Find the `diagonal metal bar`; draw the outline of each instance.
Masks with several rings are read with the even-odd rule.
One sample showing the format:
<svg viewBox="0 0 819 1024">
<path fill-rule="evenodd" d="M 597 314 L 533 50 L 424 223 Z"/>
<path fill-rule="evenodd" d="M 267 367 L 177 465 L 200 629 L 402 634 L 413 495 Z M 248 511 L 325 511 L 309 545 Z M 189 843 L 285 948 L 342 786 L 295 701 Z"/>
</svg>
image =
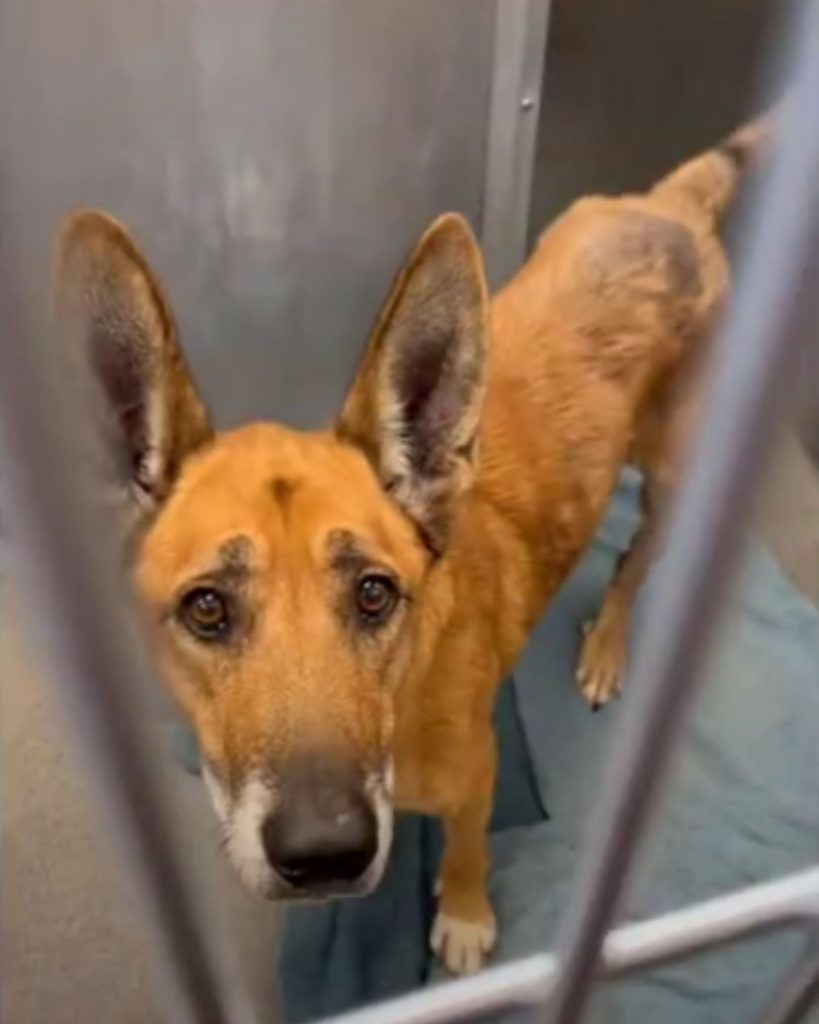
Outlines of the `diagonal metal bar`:
<svg viewBox="0 0 819 1024">
<path fill-rule="evenodd" d="M 743 937 L 794 925 L 814 926 L 819 919 L 819 866 L 803 872 L 734 892 L 642 922 L 621 926 L 608 934 L 602 948 L 602 974 L 611 980 L 653 965 L 702 953 Z M 477 977 L 455 981 L 327 1020 L 324 1024 L 444 1024 L 456 1021 L 472 1021 L 482 1016 L 513 1007 L 542 1008 L 558 977 L 558 962 L 553 955 L 544 953 L 485 971 Z"/>
<path fill-rule="evenodd" d="M 803 36 L 798 66 L 799 81 L 779 139 L 781 150 L 759 208 L 735 302 L 716 360 L 712 383 L 684 485 L 672 515 L 666 556 L 661 566 L 656 601 L 648 606 L 629 682 L 632 702 L 618 729 L 587 834 L 579 868 L 557 945 L 563 968 L 546 1017 L 553 1024 L 575 1024 L 591 996 L 601 942 L 613 916 L 670 762 L 671 754 L 698 686 L 711 635 L 739 552 L 742 526 L 773 439 L 775 419 L 798 355 L 799 323 L 819 278 L 819 128 L 815 99 L 819 92 L 819 34 L 808 30 Z"/>
<path fill-rule="evenodd" d="M 52 680 L 75 736 L 120 855 L 125 881 L 131 888 L 167 1010 L 167 1019 L 175 1024 L 251 1024 L 254 1018 L 238 981 L 224 934 L 207 916 L 202 893 L 195 898 L 188 888 L 190 875 L 175 843 L 170 812 L 163 804 L 156 765 L 161 758 L 147 739 L 148 700 L 154 686 L 132 616 L 128 614 L 114 554 L 113 531 L 80 488 L 76 468 L 81 449 L 82 408 L 70 407 L 58 376 L 58 358 L 48 351 L 30 310 L 24 311 L 22 282 L 18 280 L 8 238 L 14 238 L 13 211 L 3 210 L 5 238 L 0 241 L 0 446 L 3 454 L 4 514 L 11 525 L 19 575 L 27 592 L 36 639 L 43 642 Z"/>
<path fill-rule="evenodd" d="M 815 931 L 808 943 L 806 952 L 796 968 L 785 978 L 759 1023 L 760 1024 L 798 1024 L 809 1010 L 819 1004 L 819 934 Z"/>
</svg>

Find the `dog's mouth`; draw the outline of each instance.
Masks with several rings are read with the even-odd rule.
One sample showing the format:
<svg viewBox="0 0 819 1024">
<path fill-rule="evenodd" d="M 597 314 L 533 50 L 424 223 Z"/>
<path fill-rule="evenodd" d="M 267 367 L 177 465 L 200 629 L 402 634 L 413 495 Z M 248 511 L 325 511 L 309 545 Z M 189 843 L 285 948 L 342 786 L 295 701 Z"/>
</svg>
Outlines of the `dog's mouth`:
<svg viewBox="0 0 819 1024">
<path fill-rule="evenodd" d="M 317 822 L 309 807 L 281 803 L 276 785 L 258 775 L 247 780 L 235 802 L 228 804 L 224 791 L 211 771 L 204 770 L 203 775 L 224 832 L 224 848 L 241 881 L 252 893 L 268 900 L 311 903 L 366 896 L 376 888 L 384 874 L 392 842 L 393 819 L 391 770 L 370 774 L 354 804 L 347 805 Z"/>
<path fill-rule="evenodd" d="M 376 889 L 382 878 L 387 857 L 381 859 L 377 853 L 370 865 L 360 878 L 351 882 L 342 880 L 330 881 L 301 888 L 283 880 L 271 869 L 271 883 L 263 894 L 264 898 L 275 902 L 279 901 L 305 903 L 323 903 L 335 900 L 368 896 Z"/>
</svg>

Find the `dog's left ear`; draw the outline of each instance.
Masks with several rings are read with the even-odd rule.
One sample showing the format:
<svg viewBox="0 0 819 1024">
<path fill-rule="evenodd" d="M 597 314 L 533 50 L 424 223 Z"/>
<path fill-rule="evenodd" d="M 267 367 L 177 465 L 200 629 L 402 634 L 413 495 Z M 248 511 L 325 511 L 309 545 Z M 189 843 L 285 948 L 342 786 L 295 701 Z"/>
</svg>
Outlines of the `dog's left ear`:
<svg viewBox="0 0 819 1024">
<path fill-rule="evenodd" d="M 457 498 L 471 483 L 475 475 L 479 424 L 484 387 L 487 340 L 487 292 L 480 249 L 465 219 L 450 213 L 437 219 L 422 237 L 395 283 L 379 318 L 337 424 L 338 436 L 363 448 L 388 492 L 418 526 L 433 551 L 440 554 L 446 545 Z"/>
<path fill-rule="evenodd" d="M 54 333 L 69 358 L 90 370 L 90 379 L 100 385 L 103 442 L 116 470 L 117 495 L 124 498 L 128 521 L 139 522 L 159 506 L 169 492 L 186 457 L 211 439 L 212 432 L 207 411 L 199 396 L 179 345 L 175 321 L 158 279 L 124 225 L 101 210 L 81 209 L 68 216 L 55 240 L 51 298 Z"/>
</svg>

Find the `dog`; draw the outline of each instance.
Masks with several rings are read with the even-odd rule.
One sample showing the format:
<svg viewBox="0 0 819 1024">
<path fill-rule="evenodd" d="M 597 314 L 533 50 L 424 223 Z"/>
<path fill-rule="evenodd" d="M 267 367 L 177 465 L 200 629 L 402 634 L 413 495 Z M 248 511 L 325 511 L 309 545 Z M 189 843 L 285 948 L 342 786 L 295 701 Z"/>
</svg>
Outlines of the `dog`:
<svg viewBox="0 0 819 1024">
<path fill-rule="evenodd" d="M 266 898 L 312 900 L 366 894 L 379 882 L 389 853 L 395 809 L 441 817 L 446 835 L 431 946 L 453 974 L 477 971 L 496 941 L 496 923 L 486 890 L 487 837 L 497 758 L 491 711 L 499 682 L 511 671 L 539 615 L 593 538 L 625 462 L 643 471 L 643 526 L 622 560 L 580 650 L 576 675 L 583 698 L 596 708 L 618 695 L 626 659 L 629 616 L 654 543 L 659 508 L 674 479 L 689 420 L 696 415 L 697 371 L 728 292 L 729 266 L 719 231 L 748 167 L 766 148 L 770 122 L 763 117 L 676 170 L 644 194 L 580 199 L 548 229 L 523 269 L 489 301 L 479 246 L 462 216 L 443 214 L 423 234 L 391 288 L 338 417 L 327 431 L 309 433 L 266 422 L 216 434 L 187 366 L 164 290 L 126 228 L 103 211 L 76 210 L 57 233 L 53 270 L 53 309 L 60 338 L 87 362 L 108 410 L 131 530 L 130 565 L 162 674 L 199 738 L 204 776 L 233 864 L 248 887 Z"/>
</svg>

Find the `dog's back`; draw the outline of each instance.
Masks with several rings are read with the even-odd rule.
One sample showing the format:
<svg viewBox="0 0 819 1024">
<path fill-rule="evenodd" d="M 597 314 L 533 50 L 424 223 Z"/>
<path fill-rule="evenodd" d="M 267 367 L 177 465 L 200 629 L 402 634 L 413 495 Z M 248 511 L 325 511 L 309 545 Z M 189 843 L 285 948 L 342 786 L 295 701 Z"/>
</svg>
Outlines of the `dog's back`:
<svg viewBox="0 0 819 1024">
<path fill-rule="evenodd" d="M 770 119 L 765 117 L 733 134 L 722 145 L 687 162 L 646 193 L 615 198 L 591 197 L 580 199 L 544 233 L 528 263 L 493 299 L 490 383 L 483 424 L 483 467 L 479 484 L 494 505 L 500 505 L 522 531 L 531 550 L 543 553 L 540 582 L 548 590 L 582 550 L 596 526 L 623 463 L 632 460 L 652 469 L 668 446 L 665 423 L 680 419 L 675 410 L 688 402 L 688 380 L 722 307 L 729 282 L 729 269 L 720 234 L 723 219 L 743 179 L 744 170 L 768 140 Z"/>
</svg>

